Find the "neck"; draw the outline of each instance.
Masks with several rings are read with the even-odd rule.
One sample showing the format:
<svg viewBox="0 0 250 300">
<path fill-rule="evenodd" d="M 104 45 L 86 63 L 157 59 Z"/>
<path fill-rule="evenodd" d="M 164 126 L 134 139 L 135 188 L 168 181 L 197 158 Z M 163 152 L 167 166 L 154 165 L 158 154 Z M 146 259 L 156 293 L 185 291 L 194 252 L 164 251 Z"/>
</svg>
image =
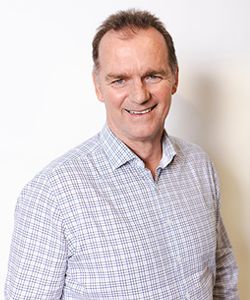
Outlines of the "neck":
<svg viewBox="0 0 250 300">
<path fill-rule="evenodd" d="M 162 157 L 162 136 L 163 132 L 156 137 L 151 139 L 145 140 L 133 140 L 121 137 L 118 134 L 117 137 L 119 138 L 139 157 L 142 159 L 145 164 L 146 168 L 148 168 L 151 172 L 153 176 L 154 177 L 155 177 L 156 169 L 158 166 Z"/>
<path fill-rule="evenodd" d="M 144 161 L 146 168 L 148 168 L 151 172 L 153 176 L 155 176 L 155 172 L 157 167 L 158 166 L 162 156 L 162 152 L 161 141 L 160 139 L 157 143 L 155 141 L 154 143 L 148 142 L 136 142 L 132 144 L 127 144 L 128 147 L 139 157 Z"/>
</svg>

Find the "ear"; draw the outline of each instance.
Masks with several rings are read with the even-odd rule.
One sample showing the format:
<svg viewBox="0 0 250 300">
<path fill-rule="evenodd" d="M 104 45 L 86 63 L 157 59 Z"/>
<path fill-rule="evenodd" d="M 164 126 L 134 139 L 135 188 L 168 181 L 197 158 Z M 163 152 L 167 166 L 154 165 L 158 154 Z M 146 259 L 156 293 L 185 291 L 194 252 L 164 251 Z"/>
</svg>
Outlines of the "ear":
<svg viewBox="0 0 250 300">
<path fill-rule="evenodd" d="M 176 93 L 178 85 L 179 70 L 178 65 L 174 71 L 174 82 L 171 93 L 172 93 L 172 95 Z"/>
<path fill-rule="evenodd" d="M 104 98 L 102 93 L 101 91 L 100 80 L 99 75 L 97 70 L 93 70 L 92 74 L 93 84 L 94 82 L 95 91 L 96 95 L 99 100 L 99 101 L 104 102 Z"/>
</svg>

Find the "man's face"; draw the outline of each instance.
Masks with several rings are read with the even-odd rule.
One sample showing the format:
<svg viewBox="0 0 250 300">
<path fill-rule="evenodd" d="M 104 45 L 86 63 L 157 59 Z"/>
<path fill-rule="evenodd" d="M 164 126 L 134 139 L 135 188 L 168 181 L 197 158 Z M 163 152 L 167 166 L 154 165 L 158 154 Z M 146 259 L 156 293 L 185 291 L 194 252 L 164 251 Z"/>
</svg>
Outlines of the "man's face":
<svg viewBox="0 0 250 300">
<path fill-rule="evenodd" d="M 105 34 L 102 39 L 99 46 L 99 69 L 93 73 L 94 82 L 98 99 L 105 103 L 108 126 L 121 140 L 128 144 L 138 141 L 158 141 L 162 134 L 165 119 L 168 113 L 170 107 L 172 94 L 176 92 L 178 72 L 173 72 L 169 65 L 167 46 L 163 37 L 157 30 L 152 28 L 144 30 L 139 30 L 135 33 L 110 31 Z"/>
</svg>

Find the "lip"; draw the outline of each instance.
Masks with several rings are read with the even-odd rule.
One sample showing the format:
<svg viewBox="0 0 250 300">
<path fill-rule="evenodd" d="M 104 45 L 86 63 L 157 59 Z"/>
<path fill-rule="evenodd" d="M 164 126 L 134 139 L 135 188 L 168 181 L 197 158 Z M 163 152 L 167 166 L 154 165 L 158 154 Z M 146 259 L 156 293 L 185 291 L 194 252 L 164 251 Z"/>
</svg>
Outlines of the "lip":
<svg viewBox="0 0 250 300">
<path fill-rule="evenodd" d="M 154 110 L 154 108 L 158 105 L 156 104 L 152 106 L 144 109 L 142 110 L 125 109 L 123 109 L 131 115 L 134 116 L 142 116 L 146 115 Z"/>
</svg>

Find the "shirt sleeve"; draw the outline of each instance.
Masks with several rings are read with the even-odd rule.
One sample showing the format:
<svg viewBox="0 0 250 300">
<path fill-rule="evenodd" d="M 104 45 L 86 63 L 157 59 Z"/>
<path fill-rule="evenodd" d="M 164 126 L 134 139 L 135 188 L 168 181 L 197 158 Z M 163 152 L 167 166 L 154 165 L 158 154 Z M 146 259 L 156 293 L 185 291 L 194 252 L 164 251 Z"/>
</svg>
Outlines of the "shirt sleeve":
<svg viewBox="0 0 250 300">
<path fill-rule="evenodd" d="M 213 167 L 214 174 L 215 192 L 215 196 L 217 204 L 217 226 L 216 230 L 217 234 L 216 262 L 216 276 L 214 288 L 213 293 L 213 299 L 220 300 L 239 300 L 238 291 L 238 269 L 231 245 L 225 228 L 223 222 L 220 212 L 220 194 L 217 174 Z"/>
<path fill-rule="evenodd" d="M 29 183 L 23 190 L 20 195 L 16 205 L 14 231 L 12 239 L 7 276 L 5 287 L 5 300 L 18 300 L 27 299 L 31 300 L 48 299 L 55 300 L 61 298 L 67 264 L 67 247 L 65 239 L 63 221 L 54 196 L 48 183 L 46 178 L 42 176 L 38 176 Z"/>
<path fill-rule="evenodd" d="M 231 246 L 222 220 L 219 215 L 219 221 L 217 231 L 217 239 L 216 262 L 216 280 L 214 288 L 214 299 L 237 300 L 239 299 L 238 294 L 237 281 L 238 283 L 238 270 Z"/>
</svg>

